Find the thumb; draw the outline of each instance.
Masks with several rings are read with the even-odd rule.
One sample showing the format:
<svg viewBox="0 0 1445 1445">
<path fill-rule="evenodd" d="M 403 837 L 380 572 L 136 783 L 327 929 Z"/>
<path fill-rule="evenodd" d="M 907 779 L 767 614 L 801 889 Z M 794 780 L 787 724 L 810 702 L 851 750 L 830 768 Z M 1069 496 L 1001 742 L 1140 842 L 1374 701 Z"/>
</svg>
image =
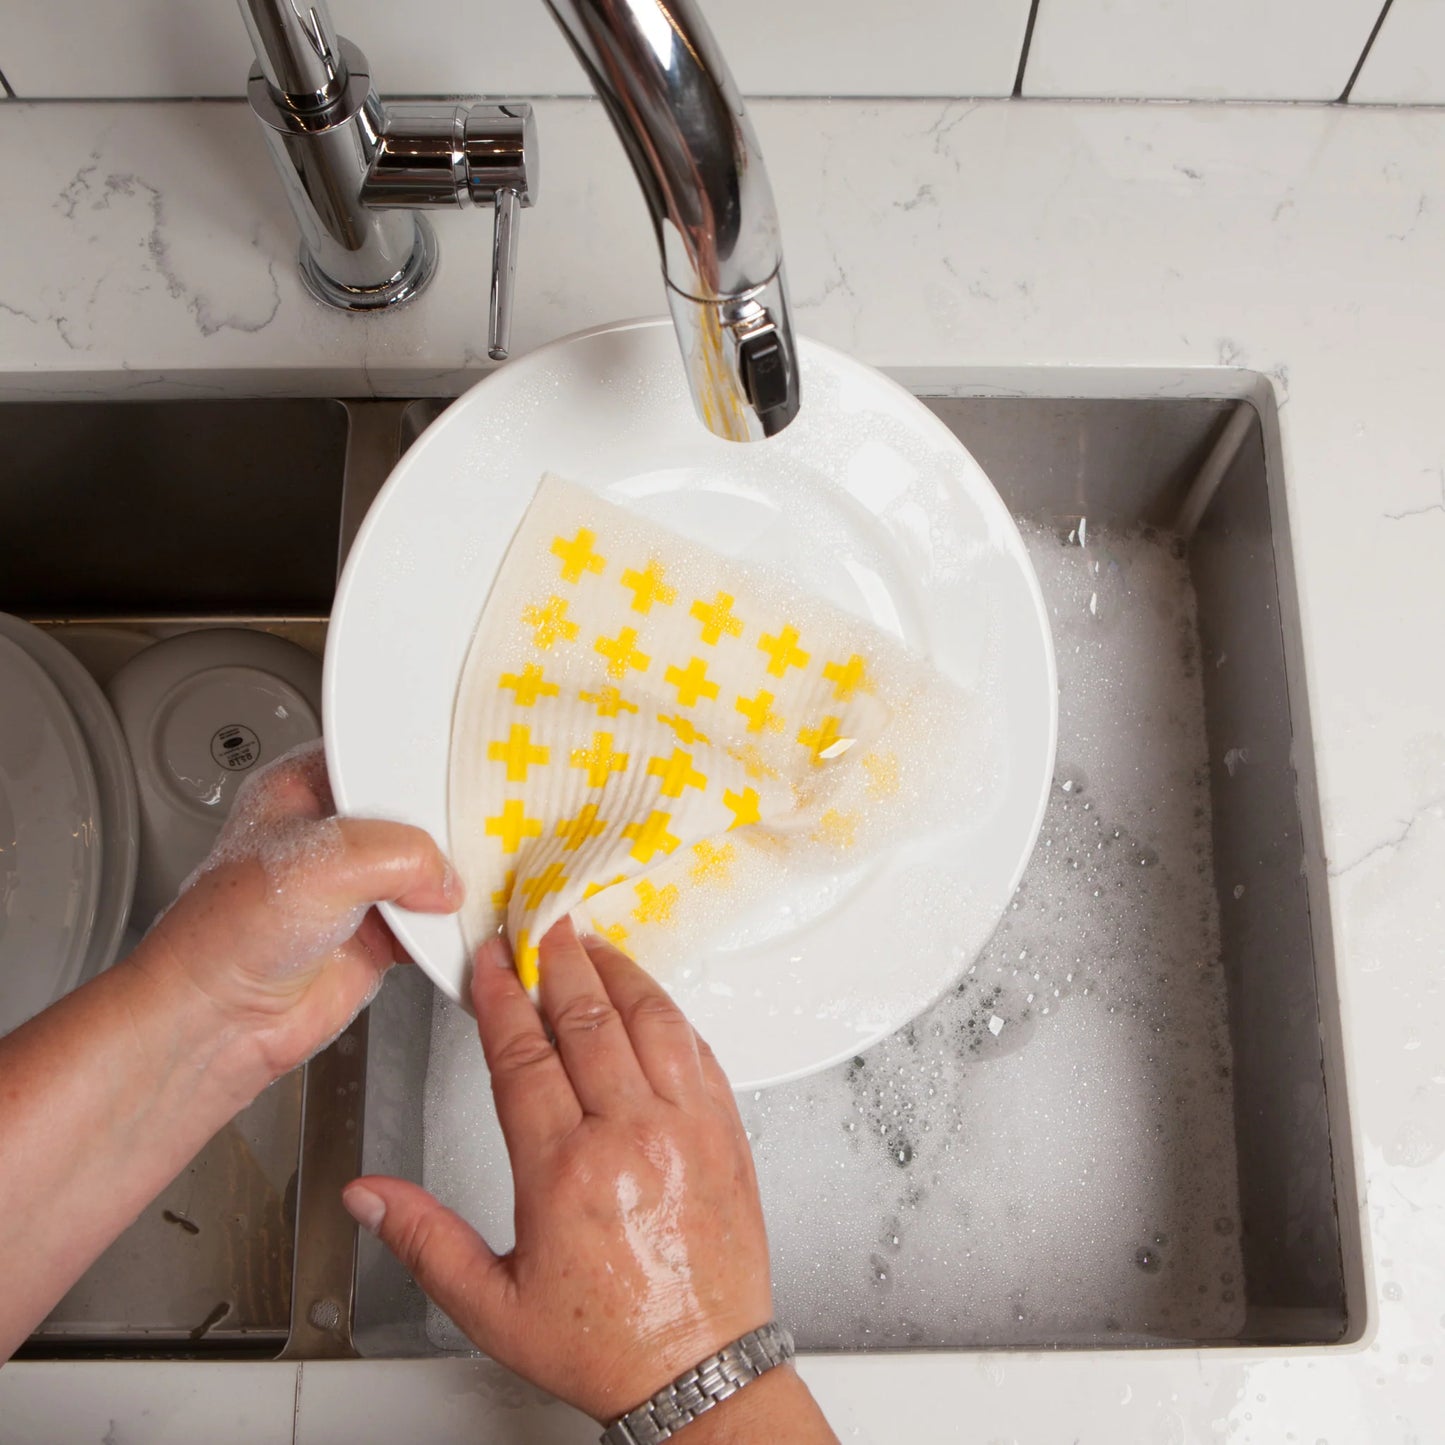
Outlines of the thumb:
<svg viewBox="0 0 1445 1445">
<path fill-rule="evenodd" d="M 317 869 L 317 881 L 328 895 L 356 902 L 373 903 L 386 900 L 413 911 L 451 913 L 461 905 L 465 891 L 458 876 L 433 839 L 423 829 L 378 819 L 340 818 L 337 822 L 343 845 L 339 855 L 328 857 Z"/>
<path fill-rule="evenodd" d="M 415 1183 L 385 1176 L 366 1176 L 348 1184 L 342 1192 L 342 1204 L 359 1224 L 382 1240 L 424 1290 L 480 1348 L 491 1333 L 491 1324 L 506 1306 L 511 1280 L 504 1264 L 470 1225 Z"/>
</svg>

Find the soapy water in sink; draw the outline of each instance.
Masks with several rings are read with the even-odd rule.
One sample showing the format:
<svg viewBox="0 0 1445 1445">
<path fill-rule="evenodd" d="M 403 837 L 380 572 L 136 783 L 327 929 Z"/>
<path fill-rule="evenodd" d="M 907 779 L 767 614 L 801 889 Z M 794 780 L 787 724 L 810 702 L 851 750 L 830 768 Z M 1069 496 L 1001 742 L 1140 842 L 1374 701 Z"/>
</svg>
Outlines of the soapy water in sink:
<svg viewBox="0 0 1445 1445">
<path fill-rule="evenodd" d="M 913 1024 L 836 1072 L 744 1100 L 772 1228 L 780 1312 L 816 1347 L 1228 1337 L 1243 1321 L 1229 1041 L 1210 848 L 1208 770 L 1194 600 L 1185 565 L 1163 539 L 1089 534 L 1086 547 L 1050 528 L 1024 527 L 1054 628 L 1060 683 L 1060 742 L 1054 789 L 1033 861 L 1003 923 L 956 990 Z"/>
<path fill-rule="evenodd" d="M 1060 680 L 1059 751 L 1054 790 L 1033 861 L 1003 923 L 956 989 L 907 1028 L 836 1070 L 740 1100 L 756 1155 L 772 1243 L 777 1309 L 807 1348 L 1076 1344 L 1230 1337 L 1244 1320 L 1230 1056 L 1210 846 L 1209 779 L 1196 618 L 1187 569 L 1165 538 L 1023 526 L 1051 616 Z M 510 1211 L 495 1189 L 501 1145 L 493 1120 L 467 1134 L 434 1077 L 453 1050 L 439 1018 L 428 1091 L 425 1183 L 507 1246 Z M 436 1311 L 428 1327 L 435 1345 L 464 1349 L 466 1340 Z"/>
</svg>

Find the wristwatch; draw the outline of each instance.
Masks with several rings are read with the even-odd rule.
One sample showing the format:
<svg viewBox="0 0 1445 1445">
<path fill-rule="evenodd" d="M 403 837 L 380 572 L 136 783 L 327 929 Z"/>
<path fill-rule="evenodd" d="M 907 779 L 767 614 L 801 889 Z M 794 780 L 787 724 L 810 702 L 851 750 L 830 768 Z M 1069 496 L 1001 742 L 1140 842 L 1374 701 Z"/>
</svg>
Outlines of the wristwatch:
<svg viewBox="0 0 1445 1445">
<path fill-rule="evenodd" d="M 794 1340 L 787 1329 L 773 1321 L 740 1337 L 680 1376 L 648 1400 L 612 1423 L 601 1436 L 601 1445 L 661 1445 L 693 1420 L 768 1371 L 795 1356 Z"/>
</svg>

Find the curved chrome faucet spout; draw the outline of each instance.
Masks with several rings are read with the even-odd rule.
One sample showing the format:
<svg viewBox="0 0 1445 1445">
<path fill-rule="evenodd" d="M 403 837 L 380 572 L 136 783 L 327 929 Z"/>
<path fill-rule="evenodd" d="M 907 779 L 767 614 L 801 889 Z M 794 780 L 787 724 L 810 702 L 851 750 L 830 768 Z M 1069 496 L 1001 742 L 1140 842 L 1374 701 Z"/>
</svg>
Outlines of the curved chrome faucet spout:
<svg viewBox="0 0 1445 1445">
<path fill-rule="evenodd" d="M 733 79 L 702 16 L 691 0 L 546 0 L 605 105 L 638 177 L 656 229 L 671 310 L 698 413 L 711 430 L 736 440 L 773 435 L 797 415 L 799 379 L 775 204 L 758 144 Z"/>
</svg>

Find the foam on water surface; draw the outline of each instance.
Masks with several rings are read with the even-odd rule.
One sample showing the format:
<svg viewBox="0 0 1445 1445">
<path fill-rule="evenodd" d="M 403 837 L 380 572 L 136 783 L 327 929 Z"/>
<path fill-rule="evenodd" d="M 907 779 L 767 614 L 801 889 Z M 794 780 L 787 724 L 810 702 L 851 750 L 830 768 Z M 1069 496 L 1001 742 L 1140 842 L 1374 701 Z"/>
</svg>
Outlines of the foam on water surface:
<svg viewBox="0 0 1445 1445">
<path fill-rule="evenodd" d="M 1162 538 L 1075 532 L 1022 528 L 1051 614 L 1060 680 L 1059 754 L 1054 788 L 1036 854 L 1002 925 L 954 990 L 908 1027 L 839 1069 L 740 1100 L 757 1158 L 772 1242 L 778 1312 L 808 1348 L 1228 1338 L 1244 1318 L 1229 1046 L 1210 845 L 1209 777 L 1194 600 L 1185 564 Z M 438 1001 L 427 1090 L 424 1182 L 480 1227 L 499 1249 L 511 1243 L 511 1192 L 505 1160 L 470 1019 Z M 465 1347 L 464 1339 L 437 1313 L 430 1334 L 441 1347 Z"/>
</svg>

